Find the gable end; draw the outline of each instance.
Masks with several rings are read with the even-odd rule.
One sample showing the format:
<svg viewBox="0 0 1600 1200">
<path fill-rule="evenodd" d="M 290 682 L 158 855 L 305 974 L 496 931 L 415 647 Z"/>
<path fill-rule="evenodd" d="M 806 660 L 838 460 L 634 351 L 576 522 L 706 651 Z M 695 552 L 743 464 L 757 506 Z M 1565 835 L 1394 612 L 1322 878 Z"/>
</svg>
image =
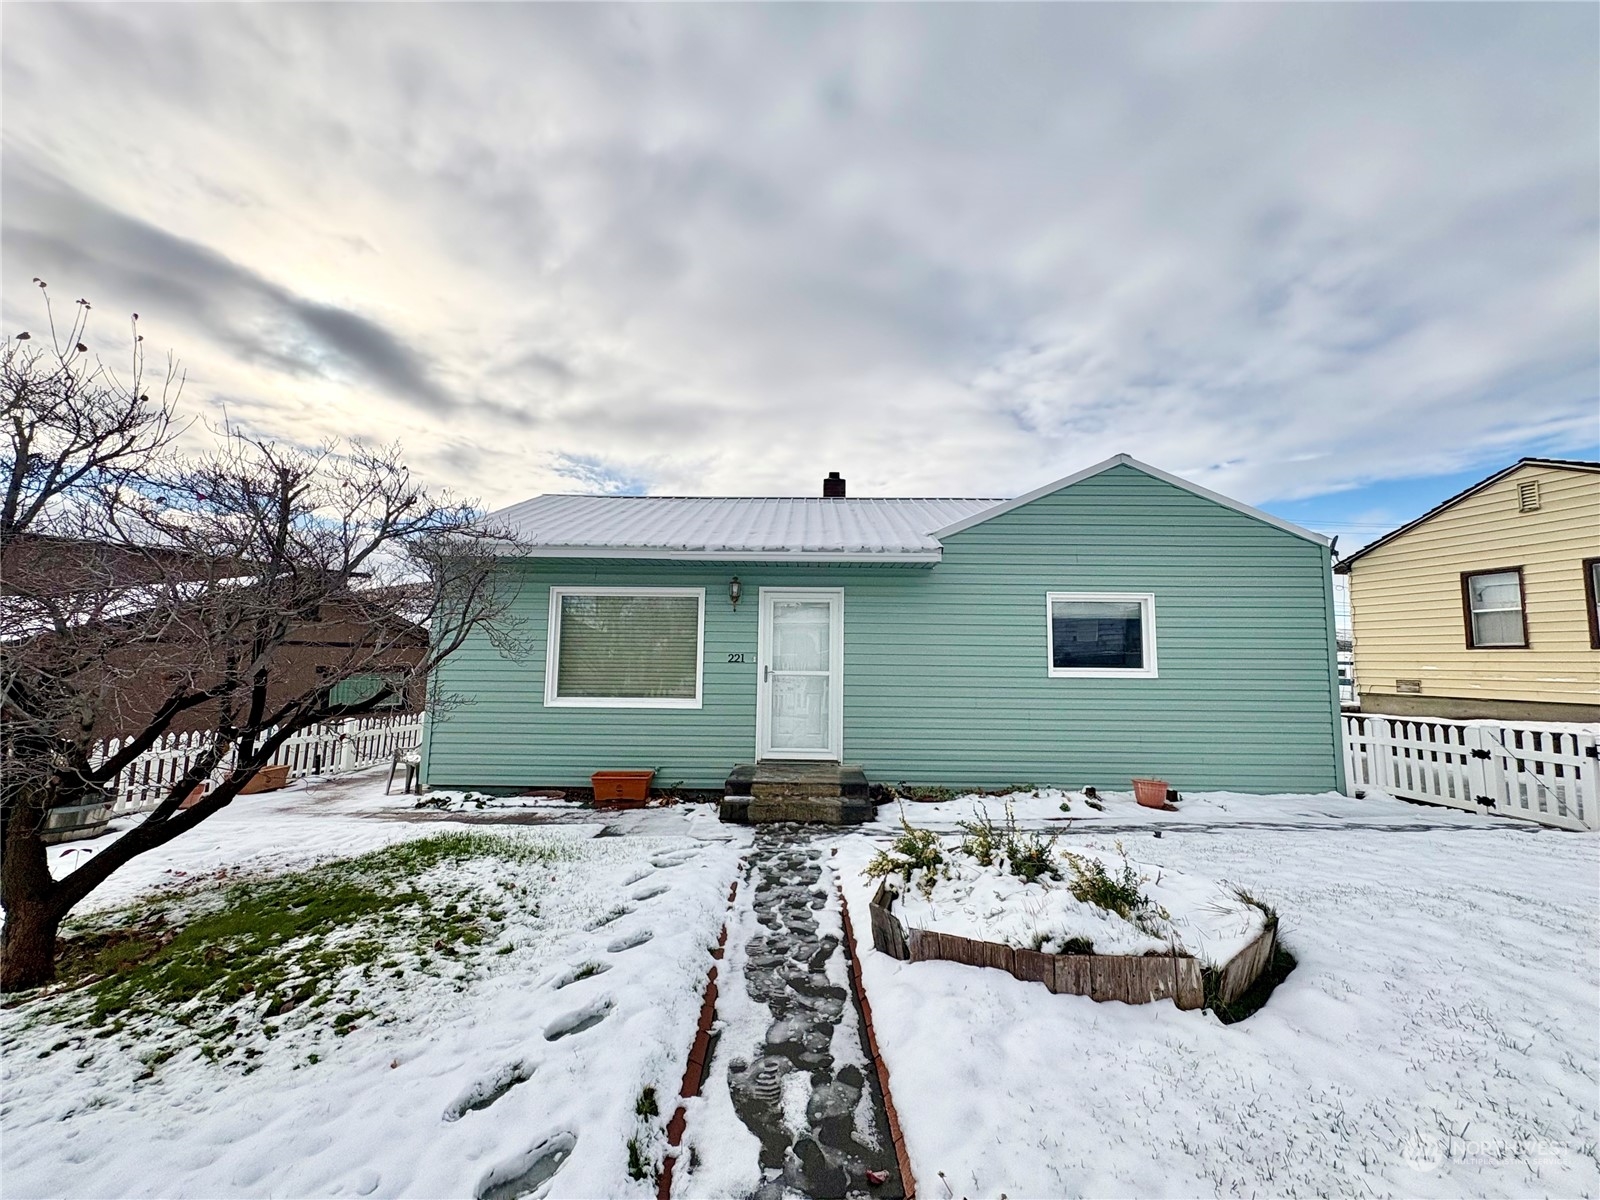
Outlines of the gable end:
<svg viewBox="0 0 1600 1200">
<path fill-rule="evenodd" d="M 932 536 L 940 540 L 1006 514 L 1034 501 L 1067 488 L 1119 466 L 1126 466 L 1156 479 L 1320 546 L 1331 546 L 1331 539 L 1140 461 L 1127 454 L 1118 454 L 1099 463 L 935 531 Z"/>
<path fill-rule="evenodd" d="M 1334 568 L 1335 574 L 1349 574 L 1353 564 L 1363 557 L 1415 529 L 1463 501 L 1526 468 L 1547 468 L 1580 472 L 1600 472 L 1600 462 L 1525 457 L 1448 498 L 1419 516 L 1382 535 L 1339 561 Z M 1537 511 L 1539 505 L 1537 489 L 1532 507 L 1528 507 L 1525 499 L 1519 491 L 1519 511 Z"/>
</svg>

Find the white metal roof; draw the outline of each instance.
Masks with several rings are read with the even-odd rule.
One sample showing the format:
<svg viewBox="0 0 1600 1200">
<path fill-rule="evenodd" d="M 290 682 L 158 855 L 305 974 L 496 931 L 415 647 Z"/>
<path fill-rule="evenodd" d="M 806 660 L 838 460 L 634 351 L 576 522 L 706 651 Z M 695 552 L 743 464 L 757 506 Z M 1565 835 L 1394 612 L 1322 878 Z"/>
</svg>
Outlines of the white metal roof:
<svg viewBox="0 0 1600 1200">
<path fill-rule="evenodd" d="M 490 514 L 484 524 L 510 532 L 526 553 L 536 556 L 710 560 L 765 560 L 938 562 L 942 556 L 942 539 L 1117 466 L 1128 466 L 1299 537 L 1327 546 L 1330 539 L 1121 454 L 1010 500 L 975 498 L 664 497 L 571 495 L 542 495 Z"/>
<path fill-rule="evenodd" d="M 542 495 L 491 514 L 485 524 L 509 530 L 532 554 L 546 556 L 686 558 L 708 560 L 768 559 L 938 561 L 942 548 L 933 531 L 997 505 L 998 500 L 975 498 L 863 498 L 657 497 L 566 495 Z"/>
</svg>

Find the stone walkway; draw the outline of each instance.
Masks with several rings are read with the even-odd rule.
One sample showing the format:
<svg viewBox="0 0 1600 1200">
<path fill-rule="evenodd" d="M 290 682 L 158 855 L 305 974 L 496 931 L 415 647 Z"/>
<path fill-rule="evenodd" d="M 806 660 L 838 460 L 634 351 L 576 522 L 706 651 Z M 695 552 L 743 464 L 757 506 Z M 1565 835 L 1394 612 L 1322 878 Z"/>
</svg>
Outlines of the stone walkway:
<svg viewBox="0 0 1600 1200">
<path fill-rule="evenodd" d="M 796 1194 L 818 1198 L 904 1196 L 881 1093 L 864 1044 L 858 1001 L 852 991 L 840 937 L 820 932 L 816 912 L 839 904 L 836 895 L 822 886 L 822 852 L 814 846 L 815 833 L 800 826 L 778 825 L 758 829 L 753 860 L 753 905 L 763 932 L 750 939 L 745 984 L 752 999 L 772 1012 L 764 1054 L 753 1061 L 729 1063 L 729 1085 L 735 1110 L 760 1141 L 764 1182 L 755 1194 L 756 1200 L 775 1200 Z M 866 1172 L 886 1172 L 887 1181 L 873 1186 Z"/>
</svg>

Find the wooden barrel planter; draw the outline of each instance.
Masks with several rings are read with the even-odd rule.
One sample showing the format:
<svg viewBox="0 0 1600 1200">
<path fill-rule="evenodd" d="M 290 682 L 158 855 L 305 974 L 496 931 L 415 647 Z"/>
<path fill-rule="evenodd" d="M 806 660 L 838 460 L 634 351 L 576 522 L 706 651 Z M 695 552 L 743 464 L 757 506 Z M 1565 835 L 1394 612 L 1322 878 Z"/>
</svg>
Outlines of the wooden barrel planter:
<svg viewBox="0 0 1600 1200">
<path fill-rule="evenodd" d="M 1269 919 L 1266 930 L 1215 972 L 1215 996 L 1207 997 L 1206 973 L 1198 959 L 1188 955 L 1150 955 L 1050 954 L 906 926 L 890 911 L 894 893 L 884 881 L 868 902 L 874 949 L 906 962 L 941 960 L 1005 970 L 1019 980 L 1041 982 L 1053 993 L 1089 996 L 1093 1000 L 1141 1004 L 1171 998 L 1179 1009 L 1200 1009 L 1210 1002 L 1230 1005 L 1244 994 L 1273 960 L 1277 921 Z"/>
<path fill-rule="evenodd" d="M 41 840 L 49 845 L 99 836 L 108 826 L 112 809 L 112 800 L 103 795 L 95 799 L 84 803 L 53 808 L 46 812 Z"/>
</svg>

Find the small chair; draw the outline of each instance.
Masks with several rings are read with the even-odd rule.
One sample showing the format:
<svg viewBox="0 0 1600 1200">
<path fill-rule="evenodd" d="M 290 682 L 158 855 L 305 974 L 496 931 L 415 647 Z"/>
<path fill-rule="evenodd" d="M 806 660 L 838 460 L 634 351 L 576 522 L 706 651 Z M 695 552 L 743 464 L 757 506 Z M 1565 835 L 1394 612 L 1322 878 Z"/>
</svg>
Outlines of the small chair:
<svg viewBox="0 0 1600 1200">
<path fill-rule="evenodd" d="M 403 765 L 404 768 L 403 794 L 411 793 L 418 780 L 420 764 L 420 753 L 414 749 L 396 748 L 393 752 L 390 772 L 386 783 L 385 794 L 390 794 L 394 777 Z"/>
</svg>

